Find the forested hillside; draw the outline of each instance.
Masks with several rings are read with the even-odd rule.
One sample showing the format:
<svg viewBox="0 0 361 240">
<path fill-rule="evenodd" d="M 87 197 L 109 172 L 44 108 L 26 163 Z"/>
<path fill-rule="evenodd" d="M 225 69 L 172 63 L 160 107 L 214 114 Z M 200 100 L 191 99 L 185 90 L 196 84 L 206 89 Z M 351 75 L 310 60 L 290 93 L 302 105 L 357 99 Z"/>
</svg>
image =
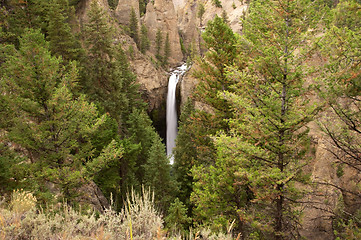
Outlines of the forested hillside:
<svg viewBox="0 0 361 240">
<path fill-rule="evenodd" d="M 248 2 L 219 0 L 130 0 L 0 0 L 0 213 L 0 239 L 271 239 L 361 239 L 361 206 L 360 174 L 361 154 L 361 2 L 357 0 L 334 1 L 330 0 L 252 0 Z M 177 88 L 179 120 L 173 166 L 165 148 L 165 99 L 168 70 L 184 62 L 191 68 Z"/>
</svg>

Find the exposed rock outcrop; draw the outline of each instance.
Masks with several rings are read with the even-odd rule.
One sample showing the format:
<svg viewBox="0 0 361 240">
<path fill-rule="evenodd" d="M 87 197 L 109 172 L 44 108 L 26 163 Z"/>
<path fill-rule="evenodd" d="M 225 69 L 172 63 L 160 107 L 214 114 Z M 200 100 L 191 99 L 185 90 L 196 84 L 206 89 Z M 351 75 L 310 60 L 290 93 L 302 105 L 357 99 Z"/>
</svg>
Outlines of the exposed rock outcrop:
<svg viewBox="0 0 361 240">
<path fill-rule="evenodd" d="M 146 57 L 140 54 L 136 54 L 131 62 L 131 67 L 137 76 L 137 81 L 140 85 L 144 97 L 148 104 L 148 110 L 149 112 L 155 109 L 160 109 L 166 100 L 168 80 L 168 75 L 162 70 L 155 68 L 154 64 Z"/>
<path fill-rule="evenodd" d="M 240 33 L 241 29 L 240 19 L 244 14 L 247 10 L 248 6 L 247 1 L 231 0 L 220 0 L 222 6 L 221 8 L 217 7 L 213 4 L 214 0 L 207 0 L 203 1 L 205 8 L 205 12 L 203 18 L 204 24 L 205 24 L 210 20 L 211 20 L 216 16 L 214 15 L 222 16 L 224 10 L 226 14 L 228 19 L 228 21 L 230 26 L 234 32 Z"/>
<path fill-rule="evenodd" d="M 130 20 L 130 13 L 133 8 L 136 14 L 139 22 L 140 17 L 139 8 L 139 1 L 137 0 L 119 0 L 117 7 L 115 11 L 115 14 L 120 24 L 128 25 Z"/>
<path fill-rule="evenodd" d="M 202 41 L 200 35 L 207 24 L 207 22 L 213 19 L 216 15 L 221 16 L 224 10 L 226 12 L 230 26 L 234 32 L 240 33 L 241 31 L 240 19 L 245 13 L 248 7 L 247 3 L 236 0 L 232 1 L 228 0 L 221 0 L 222 9 L 213 5 L 213 0 L 202 0 L 198 1 L 194 0 L 173 0 L 178 18 L 178 27 L 186 49 L 193 48 L 201 52 Z M 181 103 L 183 104 L 192 92 L 198 81 L 192 77 L 191 70 L 183 79 L 181 83 Z M 202 22 L 198 15 L 199 5 L 203 3 L 205 11 L 202 17 Z"/>
<path fill-rule="evenodd" d="M 95 183 L 91 181 L 88 184 L 84 185 L 78 190 L 81 196 L 77 199 L 80 204 L 91 204 L 94 208 L 100 212 L 102 212 L 110 207 L 108 200 L 105 197 L 100 189 Z"/>
<path fill-rule="evenodd" d="M 145 56 L 139 52 L 134 42 L 129 36 L 119 34 L 118 39 L 123 44 L 123 48 L 130 57 L 130 65 L 136 75 L 145 99 L 149 105 L 148 111 L 163 112 L 166 98 L 168 75 L 162 70 L 157 68 L 151 59 L 155 59 L 156 49 L 156 33 L 159 28 L 163 34 L 163 40 L 161 54 L 163 54 L 164 40 L 168 32 L 171 49 L 169 62 L 171 66 L 176 66 L 184 59 L 180 43 L 180 37 L 182 38 L 186 49 L 193 45 L 199 50 L 201 41 L 200 34 L 207 22 L 213 19 L 216 14 L 221 16 L 225 10 L 231 28 L 237 33 L 241 32 L 240 19 L 247 9 L 248 5 L 238 0 L 220 0 L 222 8 L 214 6 L 213 0 L 155 0 L 148 3 L 145 15 L 140 20 L 138 0 L 120 0 L 114 13 L 120 24 L 129 25 L 130 10 L 133 8 L 141 22 L 145 24 L 148 30 L 148 36 L 150 40 L 150 50 Z M 333 186 L 349 188 L 352 177 L 356 174 L 349 170 L 344 177 L 338 177 L 332 164 L 335 163 L 335 159 L 327 149 L 332 147 L 327 136 L 323 134 L 316 122 L 311 122 L 309 126 L 314 149 L 309 163 L 305 170 L 310 174 L 314 184 L 305 188 L 311 192 L 303 200 L 304 215 L 302 225 L 302 235 L 310 239 L 333 239 L 332 224 L 332 213 L 336 207 L 340 196 L 345 194 Z M 180 83 L 181 104 L 183 104 L 192 93 L 198 82 L 191 74 L 198 67 L 194 65 L 192 69 L 185 75 Z M 86 13 L 89 9 L 91 0 L 82 0 L 79 4 L 77 12 L 81 23 L 86 21 Z M 197 14 L 200 2 L 205 6 L 205 12 L 201 21 Z M 111 15 L 107 0 L 95 0 Z M 196 103 L 196 108 L 212 111 L 200 103 Z M 89 190 L 91 198 L 97 195 L 97 190 Z M 101 207 L 100 200 L 93 204 Z M 345 197 L 345 203 L 353 200 Z M 132 48 L 132 53 L 128 52 Z"/>
<path fill-rule="evenodd" d="M 311 175 L 311 180 L 312 184 L 306 187 L 308 192 L 302 202 L 303 213 L 302 222 L 301 235 L 307 239 L 323 240 L 324 239 L 333 239 L 332 220 L 333 215 L 332 213 L 337 205 L 337 201 L 341 192 L 327 184 L 338 185 L 340 180 L 336 175 L 336 172 L 333 166 L 335 160 L 331 153 L 327 150 L 331 148 L 329 140 L 325 134 L 320 129 L 316 122 L 311 122 L 309 125 L 310 131 L 309 135 L 312 140 L 312 155 L 310 161 L 304 170 L 307 173 Z"/>
<path fill-rule="evenodd" d="M 201 32 L 201 28 L 199 20 L 197 17 L 198 3 L 195 1 L 187 1 L 182 5 L 178 5 L 177 11 L 179 32 L 183 41 L 184 46 L 188 49 L 192 48 L 197 51 L 200 51 L 200 46 L 199 42 L 201 41 L 200 32 Z"/>
<path fill-rule="evenodd" d="M 172 0 L 154 0 L 154 2 L 149 2 L 147 5 L 146 13 L 144 17 L 144 23 L 148 29 L 148 35 L 151 43 L 150 46 L 150 52 L 156 55 L 156 34 L 158 29 L 162 31 L 163 43 L 161 47 L 161 54 L 163 54 L 164 46 L 165 39 L 167 34 L 169 34 L 169 40 L 171 48 L 169 62 L 171 66 L 175 66 L 179 64 L 183 59 L 183 55 L 181 50 L 180 41 L 178 30 L 177 18 L 176 14 Z"/>
<path fill-rule="evenodd" d="M 77 10 L 77 15 L 79 19 L 80 24 L 82 24 L 88 21 L 87 12 L 89 12 L 91 4 L 94 1 L 96 1 L 100 7 L 104 9 L 106 12 L 110 14 L 110 10 L 109 5 L 107 0 L 82 0 L 78 3 Z"/>
</svg>

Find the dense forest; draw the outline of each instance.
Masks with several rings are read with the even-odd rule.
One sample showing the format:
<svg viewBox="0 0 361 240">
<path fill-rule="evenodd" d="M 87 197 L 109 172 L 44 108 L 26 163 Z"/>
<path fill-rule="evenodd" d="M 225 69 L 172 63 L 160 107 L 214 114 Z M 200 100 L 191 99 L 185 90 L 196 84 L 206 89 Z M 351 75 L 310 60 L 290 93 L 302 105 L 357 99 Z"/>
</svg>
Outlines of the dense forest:
<svg viewBox="0 0 361 240">
<path fill-rule="evenodd" d="M 174 156 L 174 165 L 170 165 L 162 137 L 154 126 L 130 63 L 133 54 L 118 37 L 125 34 L 133 40 L 138 51 L 145 55 L 152 46 L 157 50 L 152 62 L 157 68 L 167 70 L 172 49 L 168 35 L 158 30 L 154 47 L 149 40 L 147 26 L 139 24 L 135 10 L 129 11 L 129 25 L 118 24 L 96 1 L 91 1 L 86 20 L 80 22 L 77 16 L 80 0 L 0 0 L 0 195 L 0 239 L 271 239 L 303 239 L 305 230 L 303 225 L 304 207 L 320 208 L 311 198 L 315 184 L 321 184 L 341 193 L 333 209 L 322 209 L 328 218 L 333 239 L 361 239 L 361 175 L 361 2 L 357 0 L 250 0 L 241 20 L 242 31 L 238 34 L 231 29 L 226 12 L 205 24 L 205 31 L 199 31 L 202 45 L 196 50 L 191 47 L 183 51 L 185 59 L 193 68 L 187 73 L 199 82 L 187 102 L 182 106 Z M 340 178 L 353 175 L 346 185 L 315 181 L 310 172 L 310 164 L 315 157 L 315 143 L 310 134 L 313 122 L 329 141 L 326 151 L 336 160 L 329 163 Z M 204 1 L 194 1 L 197 6 L 197 17 L 203 29 Z M 148 1 L 139 0 L 140 18 L 145 13 Z M 116 9 L 117 1 L 107 1 L 111 9 Z M 211 2 L 218 8 L 222 7 L 220 0 Z M 233 1 L 234 9 L 241 2 Z"/>
</svg>

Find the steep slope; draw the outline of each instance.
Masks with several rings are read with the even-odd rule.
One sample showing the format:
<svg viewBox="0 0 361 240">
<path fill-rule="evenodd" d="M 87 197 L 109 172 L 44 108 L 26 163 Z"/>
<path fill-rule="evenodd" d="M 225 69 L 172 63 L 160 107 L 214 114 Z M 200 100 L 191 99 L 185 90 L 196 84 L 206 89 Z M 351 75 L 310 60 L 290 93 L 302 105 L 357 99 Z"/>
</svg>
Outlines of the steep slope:
<svg viewBox="0 0 361 240">
<path fill-rule="evenodd" d="M 180 41 L 180 37 L 178 31 L 177 22 L 177 18 L 173 3 L 171 0 L 156 0 L 148 3 L 145 16 L 144 17 L 144 23 L 148 30 L 148 34 L 151 44 L 150 48 L 150 52 L 155 55 L 156 53 L 156 34 L 159 29 L 162 33 L 162 47 L 164 46 L 166 35 L 169 34 L 169 40 L 171 48 L 169 62 L 171 66 L 175 66 L 179 64 L 183 59 L 183 54 L 181 50 Z"/>
<path fill-rule="evenodd" d="M 138 20 L 140 19 L 139 6 L 139 1 L 137 0 L 119 0 L 118 4 L 115 10 L 115 15 L 119 23 L 122 24 L 126 25 L 129 24 L 131 10 L 134 9 L 135 12 Z"/>
<path fill-rule="evenodd" d="M 119 0 L 119 4 L 114 11 L 110 10 L 106 0 L 97 0 L 111 16 L 115 16 L 119 23 L 125 25 L 129 24 L 129 15 L 131 8 L 135 10 L 139 20 L 139 27 L 143 22 L 148 29 L 148 34 L 151 44 L 150 51 L 144 55 L 137 50 L 137 46 L 131 38 L 123 33 L 119 35 L 117 40 L 123 43 L 123 50 L 128 53 L 131 66 L 137 76 L 137 80 L 141 87 L 145 99 L 149 105 L 148 112 L 157 112 L 157 120 L 164 123 L 164 104 L 166 99 L 167 83 L 168 76 L 165 71 L 157 67 L 155 63 L 156 45 L 156 34 L 159 28 L 163 34 L 163 42 L 168 32 L 171 47 L 170 66 L 175 66 L 184 60 L 180 42 L 181 37 L 186 49 L 193 45 L 199 52 L 201 48 L 201 41 L 200 34 L 209 20 L 213 19 L 216 14 L 220 16 L 226 12 L 230 26 L 237 33 L 241 32 L 240 19 L 247 10 L 248 5 L 237 0 L 220 0 L 222 8 L 214 6 L 213 0 L 153 0 L 147 6 L 145 15 L 140 17 L 138 0 Z M 332 213 L 337 205 L 338 199 L 342 193 L 326 184 L 316 184 L 320 183 L 328 183 L 334 185 L 346 187 L 354 173 L 346 174 L 342 177 L 337 177 L 336 171 L 332 164 L 336 161 L 327 149 L 331 147 L 329 139 L 321 131 L 316 121 L 309 124 L 313 148 L 308 166 L 305 170 L 309 173 L 314 184 L 307 188 L 311 192 L 304 200 L 304 213 L 302 234 L 310 239 L 332 239 Z M 190 96 L 197 82 L 190 71 L 181 82 L 181 100 L 182 104 Z M 86 13 L 90 4 L 90 0 L 83 0 L 78 11 L 80 23 L 86 22 Z M 201 19 L 198 14 L 200 4 L 204 5 L 205 11 Z M 197 103 L 197 108 L 207 109 L 207 107 Z M 316 66 L 320 63 L 316 61 L 310 64 Z"/>
</svg>

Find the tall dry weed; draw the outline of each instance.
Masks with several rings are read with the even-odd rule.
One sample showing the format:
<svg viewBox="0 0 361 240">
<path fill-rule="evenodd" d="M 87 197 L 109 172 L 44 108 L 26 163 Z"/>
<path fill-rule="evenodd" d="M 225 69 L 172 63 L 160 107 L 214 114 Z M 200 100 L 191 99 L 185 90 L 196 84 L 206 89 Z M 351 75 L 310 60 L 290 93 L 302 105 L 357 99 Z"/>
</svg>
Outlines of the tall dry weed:
<svg viewBox="0 0 361 240">
<path fill-rule="evenodd" d="M 136 193 L 133 189 L 128 196 L 124 207 L 121 212 L 117 212 L 110 208 L 98 215 L 95 211 L 90 211 L 86 214 L 82 214 L 65 203 L 56 208 L 52 207 L 45 210 L 36 207 L 36 200 L 31 193 L 19 190 L 13 193 L 8 209 L 0 205 L 0 240 L 31 240 L 35 239 L 42 240 L 135 240 L 183 240 L 232 240 L 231 234 L 215 234 L 206 229 L 200 230 L 193 234 L 191 230 L 188 236 L 177 235 L 169 236 L 163 227 L 163 219 L 155 207 L 154 200 L 154 194 L 143 189 L 141 194 Z"/>
</svg>

